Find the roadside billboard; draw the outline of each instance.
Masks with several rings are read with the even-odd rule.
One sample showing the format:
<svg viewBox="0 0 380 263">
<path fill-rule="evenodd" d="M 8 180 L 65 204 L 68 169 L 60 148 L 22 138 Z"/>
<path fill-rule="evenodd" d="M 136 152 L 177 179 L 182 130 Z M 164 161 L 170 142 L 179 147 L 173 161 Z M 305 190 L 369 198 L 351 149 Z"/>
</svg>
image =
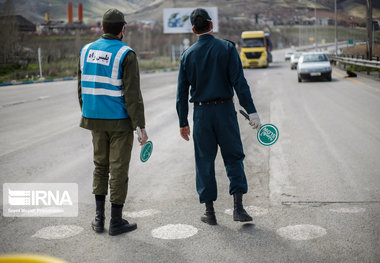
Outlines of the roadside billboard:
<svg viewBox="0 0 380 263">
<path fill-rule="evenodd" d="M 163 11 L 163 16 L 164 32 L 165 34 L 186 33 L 192 33 L 192 26 L 190 20 L 190 15 L 192 11 L 197 8 L 165 8 Z M 218 7 L 202 7 L 208 12 L 212 20 L 214 28 L 213 31 L 218 32 Z"/>
</svg>

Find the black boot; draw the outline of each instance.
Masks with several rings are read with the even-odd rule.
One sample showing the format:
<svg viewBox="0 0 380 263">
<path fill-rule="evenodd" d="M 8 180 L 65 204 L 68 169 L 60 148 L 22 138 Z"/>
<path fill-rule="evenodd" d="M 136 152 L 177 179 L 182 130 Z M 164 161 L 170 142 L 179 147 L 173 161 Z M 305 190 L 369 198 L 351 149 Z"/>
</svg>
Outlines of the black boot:
<svg viewBox="0 0 380 263">
<path fill-rule="evenodd" d="M 243 193 L 234 193 L 233 195 L 234 199 L 234 203 L 233 220 L 235 221 L 246 222 L 251 221 L 253 220 L 251 216 L 247 213 L 243 207 L 242 200 Z"/>
<path fill-rule="evenodd" d="M 123 207 L 117 207 L 113 205 L 112 204 L 111 211 L 111 217 L 109 231 L 109 235 L 115 236 L 123 233 L 135 230 L 137 228 L 137 224 L 135 223 L 130 223 L 126 220 L 122 218 L 122 211 Z"/>
<path fill-rule="evenodd" d="M 100 233 L 104 231 L 105 213 L 104 215 L 105 205 L 105 201 L 98 201 L 97 199 L 96 204 L 96 215 L 93 221 L 92 222 L 92 228 L 95 232 L 99 232 Z"/>
<path fill-rule="evenodd" d="M 217 223 L 214 209 L 212 200 L 211 202 L 208 202 L 204 205 L 206 205 L 206 210 L 204 214 L 204 215 L 201 216 L 201 221 L 206 223 L 210 225 L 216 225 Z"/>
</svg>

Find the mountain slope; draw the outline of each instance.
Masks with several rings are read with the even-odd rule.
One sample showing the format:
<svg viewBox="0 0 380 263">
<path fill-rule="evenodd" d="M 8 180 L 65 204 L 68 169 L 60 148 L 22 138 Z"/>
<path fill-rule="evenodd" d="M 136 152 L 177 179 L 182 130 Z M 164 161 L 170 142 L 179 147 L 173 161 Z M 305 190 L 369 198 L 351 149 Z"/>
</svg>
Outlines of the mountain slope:
<svg viewBox="0 0 380 263">
<path fill-rule="evenodd" d="M 128 21 L 137 19 L 162 20 L 162 12 L 163 8 L 179 7 L 188 7 L 215 6 L 219 7 L 219 14 L 223 17 L 232 17 L 247 16 L 264 11 L 268 12 L 273 9 L 294 9 L 296 8 L 303 9 L 307 8 L 314 9 L 314 0 L 234 0 L 191 0 L 187 1 L 173 0 L 71 0 L 74 8 L 74 20 L 78 19 L 76 8 L 79 2 L 83 3 L 85 23 L 93 24 L 101 20 L 102 15 L 107 9 L 116 7 L 126 14 Z M 30 20 L 36 23 L 44 21 L 44 13 L 49 13 L 52 20 L 67 20 L 67 9 L 66 5 L 69 0 L 12 0 L 15 9 L 15 13 L 23 15 Z M 348 16 L 365 18 L 365 0 L 338 0 L 338 10 Z M 334 1 L 330 0 L 317 0 L 317 10 L 334 11 Z M 380 1 L 373 1 L 374 5 L 373 17 L 379 19 L 380 17 Z M 3 7 L 6 0 L 0 0 L 0 10 L 4 9 Z"/>
</svg>

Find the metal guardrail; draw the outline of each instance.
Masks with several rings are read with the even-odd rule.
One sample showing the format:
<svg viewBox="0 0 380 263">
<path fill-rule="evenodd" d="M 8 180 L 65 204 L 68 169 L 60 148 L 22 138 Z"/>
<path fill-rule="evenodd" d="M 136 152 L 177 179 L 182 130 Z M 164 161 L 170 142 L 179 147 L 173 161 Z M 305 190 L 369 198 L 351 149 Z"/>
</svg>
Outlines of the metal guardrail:
<svg viewBox="0 0 380 263">
<path fill-rule="evenodd" d="M 339 57 L 349 58 L 358 59 L 362 59 L 366 60 L 366 56 L 356 55 L 349 55 L 341 54 L 343 55 L 339 55 Z M 372 59 L 374 61 L 380 61 L 380 56 L 373 56 Z"/>
<path fill-rule="evenodd" d="M 353 58 L 341 56 L 331 55 L 329 55 L 330 62 L 331 61 L 333 61 L 343 63 L 344 67 L 345 68 L 346 68 L 346 64 L 353 65 L 361 66 L 369 68 L 374 68 L 378 69 L 379 73 L 379 78 L 380 76 L 380 61 L 376 60 L 370 60 L 359 58 Z M 367 70 L 367 74 L 369 75 L 370 70 Z"/>
<path fill-rule="evenodd" d="M 301 47 L 296 48 L 297 51 L 304 51 L 316 49 L 322 49 L 335 46 L 335 43 L 328 43 L 326 44 L 318 44 L 317 46 L 313 45 L 312 45 Z M 340 46 L 347 45 L 348 42 L 346 41 L 341 41 L 337 43 L 339 47 Z"/>
</svg>

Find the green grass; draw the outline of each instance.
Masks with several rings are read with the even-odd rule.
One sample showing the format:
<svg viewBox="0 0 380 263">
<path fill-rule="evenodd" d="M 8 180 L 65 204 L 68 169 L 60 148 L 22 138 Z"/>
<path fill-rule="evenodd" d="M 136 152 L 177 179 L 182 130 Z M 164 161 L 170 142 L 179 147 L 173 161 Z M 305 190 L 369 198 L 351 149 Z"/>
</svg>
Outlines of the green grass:
<svg viewBox="0 0 380 263">
<path fill-rule="evenodd" d="M 171 59 L 167 57 L 157 57 L 159 58 L 147 59 L 139 59 L 139 65 L 140 71 L 155 70 L 163 69 L 168 68 L 177 68 L 178 66 L 178 62 L 176 62 L 173 66 Z"/>
</svg>

